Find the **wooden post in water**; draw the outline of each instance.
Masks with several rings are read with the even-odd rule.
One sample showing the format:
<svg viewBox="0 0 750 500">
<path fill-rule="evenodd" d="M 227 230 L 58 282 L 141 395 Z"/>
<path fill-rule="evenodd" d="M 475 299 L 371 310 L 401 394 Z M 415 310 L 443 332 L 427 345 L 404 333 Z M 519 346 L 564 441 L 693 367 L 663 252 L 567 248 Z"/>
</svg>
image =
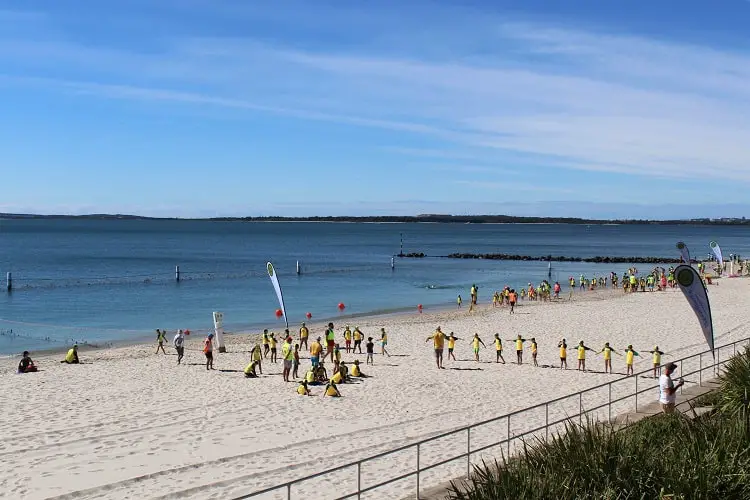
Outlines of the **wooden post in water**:
<svg viewBox="0 0 750 500">
<path fill-rule="evenodd" d="M 180 269 L 179 265 L 176 265 L 175 268 L 175 276 L 176 282 L 179 282 L 180 280 Z"/>
<path fill-rule="evenodd" d="M 7 284 L 6 284 L 8 293 L 9 292 L 12 291 L 12 276 L 11 272 L 7 272 L 6 278 L 7 280 Z"/>
</svg>

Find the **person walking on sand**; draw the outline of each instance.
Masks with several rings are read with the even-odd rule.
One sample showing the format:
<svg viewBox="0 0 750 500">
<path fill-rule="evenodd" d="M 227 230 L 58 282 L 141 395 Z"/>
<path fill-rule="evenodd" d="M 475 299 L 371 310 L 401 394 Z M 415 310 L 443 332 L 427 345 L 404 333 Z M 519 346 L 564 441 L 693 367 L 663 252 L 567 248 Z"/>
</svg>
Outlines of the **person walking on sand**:
<svg viewBox="0 0 750 500">
<path fill-rule="evenodd" d="M 292 340 L 291 336 L 287 336 L 283 343 L 282 347 L 283 369 L 282 374 L 284 382 L 289 382 L 289 376 L 291 372 L 294 358 L 294 353 L 292 345 Z"/>
<path fill-rule="evenodd" d="M 537 344 L 536 339 L 532 336 L 531 341 L 530 348 L 532 356 L 533 364 L 535 367 L 539 367 L 537 360 Z"/>
<path fill-rule="evenodd" d="M 334 362 L 335 335 L 334 325 L 331 321 L 325 333 L 326 339 L 326 345 L 327 349 L 325 354 L 323 356 L 323 360 L 330 355 L 331 362 Z"/>
<path fill-rule="evenodd" d="M 605 373 L 612 373 L 611 360 L 611 354 L 614 353 L 620 356 L 621 354 L 610 347 L 609 342 L 606 342 L 603 348 L 598 354 L 604 354 Z"/>
<path fill-rule="evenodd" d="M 451 357 L 454 361 L 457 361 L 454 353 L 455 345 L 456 340 L 461 340 L 457 337 L 455 337 L 454 332 L 451 332 L 449 336 L 448 337 L 448 357 L 450 361 Z"/>
<path fill-rule="evenodd" d="M 517 338 L 514 340 L 516 349 L 517 359 L 517 364 L 519 365 L 523 364 L 523 355 L 524 343 L 528 340 L 521 337 L 521 335 L 517 335 Z"/>
<path fill-rule="evenodd" d="M 676 391 L 684 385 L 684 381 L 681 377 L 676 386 L 671 377 L 678 365 L 669 362 L 664 368 L 664 373 L 660 376 L 659 383 L 660 395 L 659 400 L 663 413 L 668 414 L 674 413 L 676 401 Z"/>
<path fill-rule="evenodd" d="M 503 348 L 502 341 L 499 337 L 499 334 L 496 333 L 494 337 L 494 341 L 496 349 L 496 363 L 500 363 L 505 364 L 505 361 L 502 354 Z"/>
<path fill-rule="evenodd" d="M 185 338 L 183 330 L 179 329 L 176 334 L 173 340 L 173 344 L 175 349 L 177 353 L 177 365 L 181 364 L 181 362 L 184 356 L 184 346 Z"/>
<path fill-rule="evenodd" d="M 374 351 L 374 346 L 373 339 L 372 337 L 368 337 L 368 341 L 366 345 L 366 364 L 369 364 L 374 365 L 374 357 L 373 359 Z"/>
<path fill-rule="evenodd" d="M 434 351 L 436 363 L 438 369 L 443 369 L 443 361 L 444 343 L 446 336 L 441 330 L 439 325 L 433 335 L 427 338 L 425 342 L 430 342 L 428 341 L 433 340 Z"/>
<path fill-rule="evenodd" d="M 654 349 L 648 352 L 652 354 L 653 370 L 653 377 L 656 378 L 661 364 L 661 357 L 666 354 L 666 353 L 659 350 L 659 346 L 658 345 L 654 347 Z"/>
<path fill-rule="evenodd" d="M 628 376 L 633 375 L 634 371 L 633 369 L 634 359 L 635 356 L 639 356 L 638 352 L 634 351 L 632 344 L 627 347 L 625 351 L 626 365 L 626 375 Z"/>
<path fill-rule="evenodd" d="M 567 347 L 566 340 L 564 337 L 558 344 L 560 360 L 560 368 L 567 370 L 568 366 L 567 365 Z"/>
<path fill-rule="evenodd" d="M 306 350 L 309 350 L 308 344 L 309 330 L 306 326 L 306 322 L 302 322 L 301 327 L 299 331 L 300 342 L 299 343 L 300 347 L 304 346 Z"/>
<path fill-rule="evenodd" d="M 486 346 L 482 340 L 478 335 L 479 334 L 475 333 L 473 338 L 472 343 L 475 359 L 476 362 L 479 362 L 480 343 L 483 347 L 487 348 L 486 347 Z"/>
<path fill-rule="evenodd" d="M 206 359 L 206 370 L 214 370 L 213 361 L 213 339 L 214 335 L 213 333 L 209 333 L 206 338 L 203 342 L 203 351 L 205 355 Z"/>
<path fill-rule="evenodd" d="M 162 353 L 166 355 L 166 353 L 164 349 L 164 343 L 166 342 L 166 338 L 165 331 L 161 331 L 160 329 L 156 329 L 157 345 L 156 353 L 157 355 L 159 351 L 161 348 Z"/>
<path fill-rule="evenodd" d="M 386 348 L 388 341 L 388 337 L 385 328 L 381 328 L 381 337 L 380 341 L 381 347 L 381 354 L 390 357 L 390 355 L 387 351 Z"/>
<path fill-rule="evenodd" d="M 578 361 L 578 365 L 577 370 L 586 372 L 585 362 L 586 360 L 586 351 L 592 351 L 594 350 L 584 345 L 584 341 L 582 339 L 577 347 Z"/>
<path fill-rule="evenodd" d="M 360 330 L 359 327 L 355 327 L 353 334 L 354 343 L 353 345 L 352 352 L 353 354 L 358 348 L 359 354 L 362 354 L 362 346 L 363 334 Z"/>
</svg>

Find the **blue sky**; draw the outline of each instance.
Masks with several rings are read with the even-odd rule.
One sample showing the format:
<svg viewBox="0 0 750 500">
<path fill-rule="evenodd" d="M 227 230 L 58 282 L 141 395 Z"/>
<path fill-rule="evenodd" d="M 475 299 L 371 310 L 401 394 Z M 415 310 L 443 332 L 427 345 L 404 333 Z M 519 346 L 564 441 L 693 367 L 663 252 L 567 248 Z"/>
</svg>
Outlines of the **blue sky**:
<svg viewBox="0 0 750 500">
<path fill-rule="evenodd" d="M 97 2 L 70 0 L 0 2 L 0 162 L 3 189 L 0 212 L 69 213 L 130 213 L 161 216 L 491 213 L 617 217 L 750 216 L 746 193 L 750 185 L 750 4 L 747 0 L 471 1 L 317 1 L 140 0 Z"/>
</svg>

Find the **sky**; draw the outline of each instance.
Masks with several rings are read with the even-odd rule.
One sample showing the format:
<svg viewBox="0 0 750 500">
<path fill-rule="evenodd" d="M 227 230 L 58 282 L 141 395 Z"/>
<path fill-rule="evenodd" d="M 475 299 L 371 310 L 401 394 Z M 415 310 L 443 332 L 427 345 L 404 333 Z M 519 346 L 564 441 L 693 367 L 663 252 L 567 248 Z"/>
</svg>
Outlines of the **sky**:
<svg viewBox="0 0 750 500">
<path fill-rule="evenodd" d="M 750 217 L 750 0 L 578 0 L 574 1 L 510 0 L 425 1 L 243 0 L 29 0 L 0 2 L 0 213 L 111 213 L 187 217 L 287 215 L 414 215 L 424 213 L 536 215 L 616 218 Z"/>
</svg>

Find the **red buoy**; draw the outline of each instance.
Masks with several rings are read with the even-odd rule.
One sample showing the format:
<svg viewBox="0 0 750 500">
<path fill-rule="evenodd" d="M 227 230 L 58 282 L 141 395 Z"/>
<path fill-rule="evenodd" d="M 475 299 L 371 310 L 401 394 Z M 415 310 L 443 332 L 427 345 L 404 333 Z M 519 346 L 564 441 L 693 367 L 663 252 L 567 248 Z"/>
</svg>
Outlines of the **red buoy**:
<svg viewBox="0 0 750 500">
<path fill-rule="evenodd" d="M 275 313 L 275 314 L 277 318 L 281 318 L 283 315 L 283 311 L 281 309 L 277 309 Z"/>
<path fill-rule="evenodd" d="M 338 305 L 338 309 L 341 311 L 343 311 L 345 308 L 345 304 L 343 303 L 339 303 Z"/>
<path fill-rule="evenodd" d="M 306 315 L 306 317 L 308 320 L 312 318 L 312 314 L 309 312 L 307 312 Z"/>
</svg>

